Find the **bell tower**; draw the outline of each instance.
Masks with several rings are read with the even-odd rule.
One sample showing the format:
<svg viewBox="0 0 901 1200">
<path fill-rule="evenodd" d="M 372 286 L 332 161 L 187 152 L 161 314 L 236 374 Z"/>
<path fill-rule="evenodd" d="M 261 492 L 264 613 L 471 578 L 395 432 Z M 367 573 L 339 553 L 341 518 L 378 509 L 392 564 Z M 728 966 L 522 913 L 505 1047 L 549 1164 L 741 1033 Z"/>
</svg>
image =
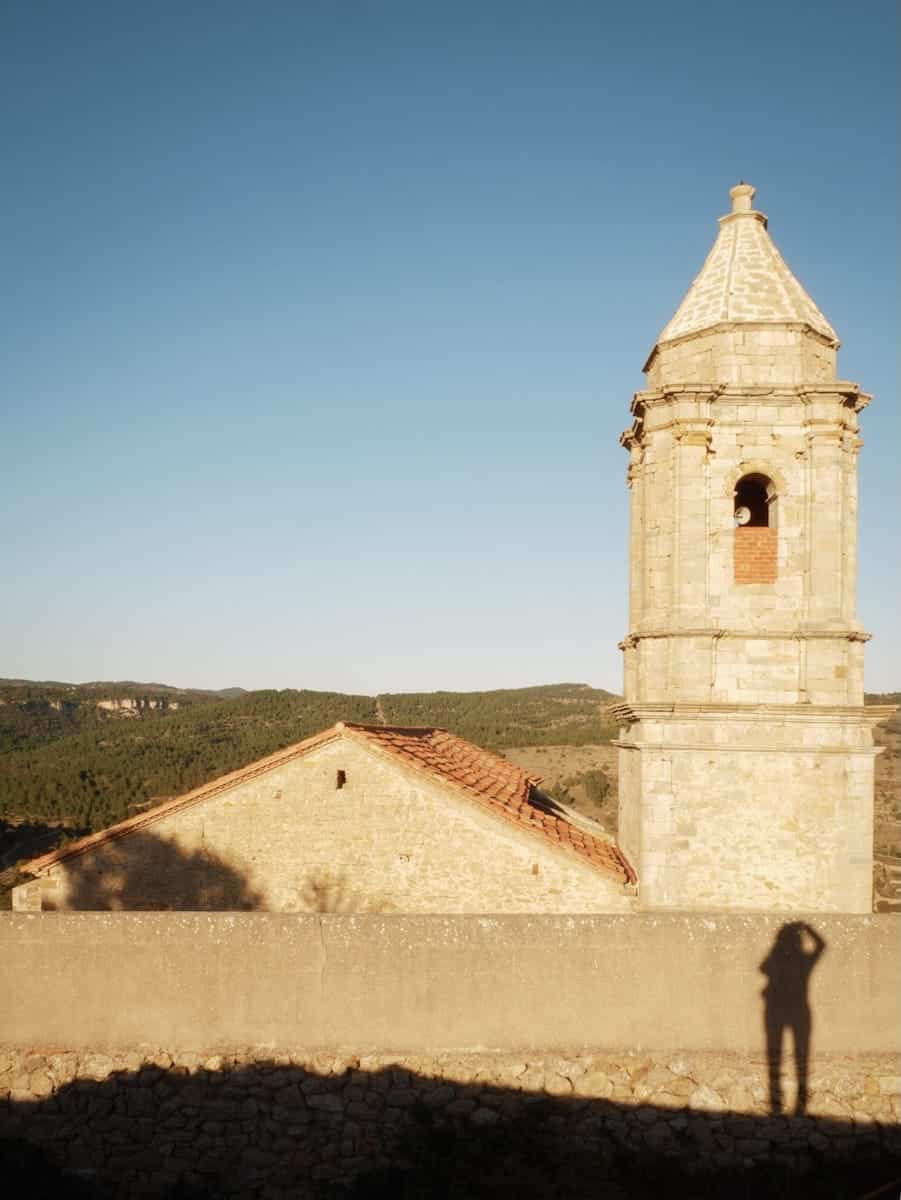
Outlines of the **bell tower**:
<svg viewBox="0 0 901 1200">
<path fill-rule="evenodd" d="M 619 842 L 638 872 L 642 907 L 869 911 L 871 907 L 873 778 L 872 724 L 887 713 L 863 707 L 863 649 L 868 636 L 858 625 L 855 606 L 858 415 L 870 400 L 857 385 L 836 379 L 838 336 L 785 264 L 768 233 L 766 216 L 752 207 L 755 188 L 743 183 L 731 189 L 732 211 L 720 218 L 718 236 L 698 276 L 645 363 L 648 387 L 633 397 L 633 425 L 620 438 L 629 455 L 630 521 L 630 628 L 624 640 L 624 702 L 613 710 L 619 722 Z"/>
</svg>

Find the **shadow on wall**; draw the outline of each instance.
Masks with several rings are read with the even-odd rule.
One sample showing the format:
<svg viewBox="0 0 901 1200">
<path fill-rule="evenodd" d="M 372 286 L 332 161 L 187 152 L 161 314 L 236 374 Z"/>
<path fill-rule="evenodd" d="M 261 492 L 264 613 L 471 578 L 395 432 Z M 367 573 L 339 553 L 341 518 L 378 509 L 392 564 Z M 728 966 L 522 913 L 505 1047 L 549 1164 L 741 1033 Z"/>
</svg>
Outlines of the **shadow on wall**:
<svg viewBox="0 0 901 1200">
<path fill-rule="evenodd" d="M 341 914 L 360 913 L 379 913 L 395 911 L 395 906 L 383 893 L 366 896 L 356 891 L 349 885 L 345 873 L 324 871 L 313 872 L 307 879 L 300 890 L 300 910 L 304 912 Z"/>
<path fill-rule="evenodd" d="M 897 1126 L 848 1120 L 693 1111 L 651 1103 L 631 1104 L 579 1095 L 579 1079 L 567 1080 L 568 1095 L 550 1094 L 564 1078 L 525 1063 L 522 1088 L 497 1084 L 490 1064 L 457 1063 L 456 1081 L 394 1066 L 362 1071 L 359 1060 L 322 1057 L 304 1067 L 287 1059 L 252 1063 L 160 1054 L 136 1071 L 109 1071 L 114 1062 L 100 1055 L 83 1056 L 74 1081 L 75 1055 L 31 1055 L 21 1064 L 34 1098 L 23 1101 L 21 1074 L 0 1114 L 0 1171 L 10 1196 L 159 1197 L 244 1197 L 473 1200 L 516 1196 L 518 1200 L 660 1200 L 660 1196 L 742 1199 L 872 1197 L 901 1171 L 901 1140 Z"/>
<path fill-rule="evenodd" d="M 826 947 L 826 943 L 813 927 L 803 922 L 794 922 L 782 926 L 767 957 L 759 966 L 768 981 L 762 993 L 764 1000 L 764 1027 L 769 1076 L 770 1109 L 775 1116 L 783 1112 L 782 1069 L 784 1043 L 787 1034 L 791 1034 L 795 1063 L 795 1115 L 803 1116 L 807 1109 L 811 1038 L 813 1026 L 808 993 L 811 973 Z"/>
<path fill-rule="evenodd" d="M 51 891 L 43 898 L 44 911 L 265 911 L 268 907 L 264 895 L 252 886 L 246 875 L 211 849 L 185 850 L 175 840 L 144 831 L 111 842 L 89 856 L 71 859 L 58 897 Z M 380 913 L 394 910 L 394 906 L 385 894 L 364 895 L 351 887 L 345 872 L 320 870 L 311 873 L 300 885 L 289 911 L 320 913 Z"/>
<path fill-rule="evenodd" d="M 63 885 L 68 891 L 57 900 L 52 892 L 43 899 L 44 910 L 109 911 L 132 910 L 156 911 L 177 910 L 247 911 L 263 909 L 263 899 L 242 874 L 211 850 L 184 850 L 172 839 L 145 832 L 137 832 L 108 844 L 88 857 L 70 860 Z"/>
</svg>

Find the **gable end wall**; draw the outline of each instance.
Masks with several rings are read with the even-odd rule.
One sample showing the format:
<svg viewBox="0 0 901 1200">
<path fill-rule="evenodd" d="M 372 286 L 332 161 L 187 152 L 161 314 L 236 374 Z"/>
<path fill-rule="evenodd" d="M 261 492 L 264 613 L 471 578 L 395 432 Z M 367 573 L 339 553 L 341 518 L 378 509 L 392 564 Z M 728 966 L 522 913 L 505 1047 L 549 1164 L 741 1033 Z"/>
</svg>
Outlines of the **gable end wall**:
<svg viewBox="0 0 901 1200">
<path fill-rule="evenodd" d="M 480 912 L 602 912 L 628 909 L 633 901 L 619 884 L 571 855 L 512 825 L 450 789 L 345 737 L 330 743 L 290 763 L 156 822 L 146 832 L 120 839 L 55 867 L 42 885 L 44 908 L 263 908 L 269 911 L 453 913 Z M 199 895 L 194 881 L 209 861 L 210 891 Z M 337 788 L 337 771 L 345 771 L 346 783 Z"/>
</svg>

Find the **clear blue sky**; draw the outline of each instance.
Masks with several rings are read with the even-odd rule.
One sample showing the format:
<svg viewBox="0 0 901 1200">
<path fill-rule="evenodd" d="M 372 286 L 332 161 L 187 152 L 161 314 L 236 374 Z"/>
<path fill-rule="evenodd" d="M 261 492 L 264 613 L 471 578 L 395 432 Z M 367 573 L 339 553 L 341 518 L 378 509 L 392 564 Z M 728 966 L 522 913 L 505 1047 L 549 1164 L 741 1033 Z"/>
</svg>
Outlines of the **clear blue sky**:
<svg viewBox="0 0 901 1200">
<path fill-rule="evenodd" d="M 161 3 L 7 0 L 0 16 L 3 235 L 3 558 L 1 674 L 64 679 L 132 678 L 199 686 L 303 686 L 361 691 L 512 686 L 569 679 L 620 688 L 618 640 L 626 632 L 627 461 L 617 442 L 645 357 L 707 253 L 734 182 L 751 180 L 781 252 L 843 338 L 839 372 L 874 393 L 861 460 L 860 617 L 877 638 L 869 647 L 868 688 L 901 687 L 897 542 L 899 414 L 897 7 L 893 0 L 757 0 L 756 4 L 460 0 Z"/>
</svg>

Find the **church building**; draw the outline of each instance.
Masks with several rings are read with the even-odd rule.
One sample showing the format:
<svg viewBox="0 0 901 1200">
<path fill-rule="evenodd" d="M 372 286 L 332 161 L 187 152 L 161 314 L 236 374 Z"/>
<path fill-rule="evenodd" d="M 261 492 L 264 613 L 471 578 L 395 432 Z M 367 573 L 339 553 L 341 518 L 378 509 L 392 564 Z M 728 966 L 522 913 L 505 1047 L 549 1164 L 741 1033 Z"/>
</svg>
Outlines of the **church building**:
<svg viewBox="0 0 901 1200">
<path fill-rule="evenodd" d="M 542 793 L 538 780 L 506 760 L 441 729 L 339 723 L 329 729 L 118 824 L 32 860 L 22 869 L 32 878 L 12 891 L 16 911 L 128 910 L 248 910 L 335 913 L 492 913 L 627 912 L 634 906 L 635 871 L 600 826 Z"/>
<path fill-rule="evenodd" d="M 644 368 L 649 386 L 632 400 L 633 423 L 620 440 L 629 453 L 630 531 L 630 625 L 624 641 L 624 701 L 614 709 L 619 722 L 619 843 L 638 874 L 640 905 L 647 908 L 871 911 L 874 749 L 871 729 L 889 710 L 863 707 L 864 633 L 855 608 L 858 420 L 871 397 L 836 375 L 837 333 L 785 264 L 770 236 L 766 216 L 753 208 L 754 188 L 743 183 L 731 189 L 732 210 L 720 218 L 718 235 L 702 269 L 651 351 Z"/>
<path fill-rule="evenodd" d="M 780 257 L 749 185 L 738 184 L 707 260 L 646 361 L 648 388 L 634 396 L 632 426 L 620 438 L 628 452 L 631 501 L 629 630 L 624 640 L 624 700 L 613 708 L 619 723 L 619 842 L 593 822 L 556 802 L 515 765 L 439 729 L 339 724 L 303 742 L 26 865 L 30 880 L 14 890 L 13 906 L 20 911 L 91 909 L 258 909 L 283 912 L 523 913 L 626 912 L 643 909 L 742 909 L 867 912 L 872 908 L 874 758 L 872 727 L 894 710 L 863 706 L 863 632 L 855 608 L 858 420 L 870 397 L 836 375 L 837 334 Z"/>
</svg>

